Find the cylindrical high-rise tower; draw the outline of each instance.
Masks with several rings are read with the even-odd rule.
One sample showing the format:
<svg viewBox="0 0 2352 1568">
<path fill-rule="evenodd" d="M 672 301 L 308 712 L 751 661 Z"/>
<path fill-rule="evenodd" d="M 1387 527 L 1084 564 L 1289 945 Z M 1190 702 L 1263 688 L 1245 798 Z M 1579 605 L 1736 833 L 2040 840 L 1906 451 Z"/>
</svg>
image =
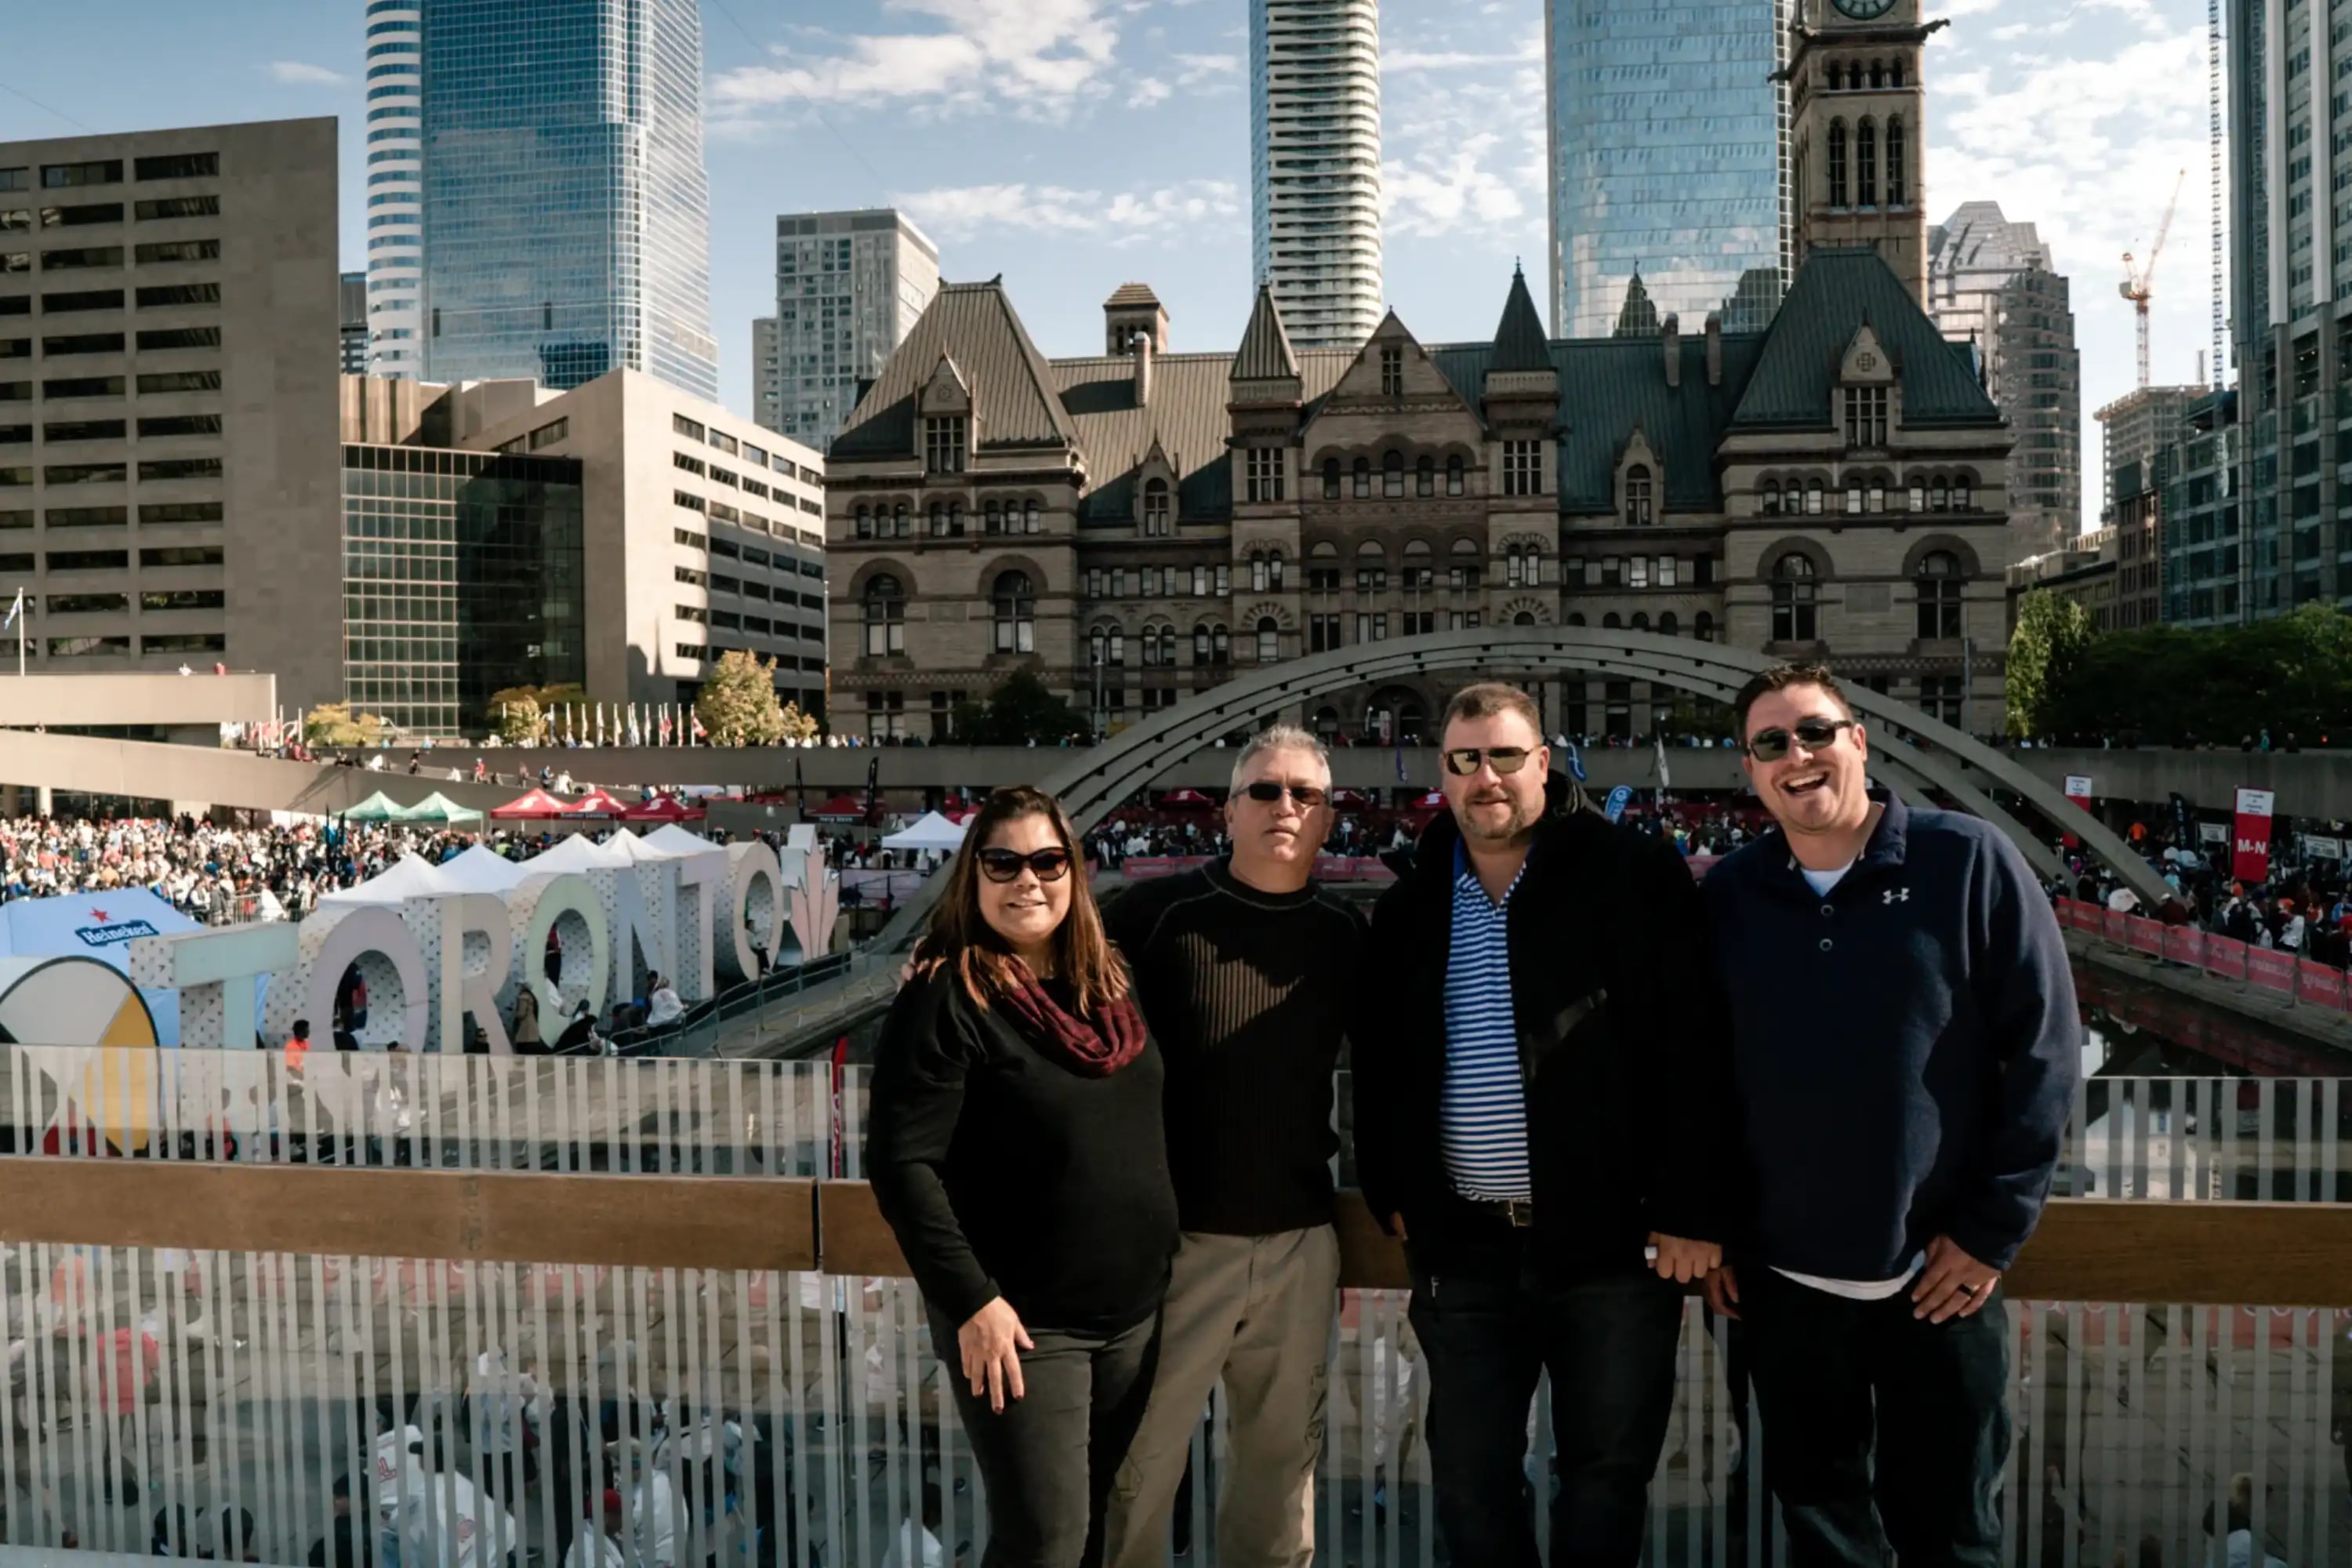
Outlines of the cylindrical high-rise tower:
<svg viewBox="0 0 2352 1568">
<path fill-rule="evenodd" d="M 1377 0 L 1253 0 L 1251 29 L 1255 265 L 1259 279 L 1269 282 L 1292 342 L 1299 347 L 1358 347 L 1377 327 L 1382 316 L 1380 65 Z"/>
<path fill-rule="evenodd" d="M 367 237 L 367 371 L 374 375 L 415 379 L 421 374 L 422 153 L 421 130 L 421 0 L 372 0 L 365 9 Z"/>
</svg>

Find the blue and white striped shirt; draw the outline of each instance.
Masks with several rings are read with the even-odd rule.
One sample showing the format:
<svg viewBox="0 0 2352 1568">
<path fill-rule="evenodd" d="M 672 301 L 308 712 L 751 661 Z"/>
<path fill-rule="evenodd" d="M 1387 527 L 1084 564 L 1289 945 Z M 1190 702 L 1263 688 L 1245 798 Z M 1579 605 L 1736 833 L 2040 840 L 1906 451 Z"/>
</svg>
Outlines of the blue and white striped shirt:
<svg viewBox="0 0 2352 1568">
<path fill-rule="evenodd" d="M 1452 928 L 1444 1000 L 1446 1037 L 1446 1062 L 1440 1109 L 1441 1148 L 1451 1183 L 1465 1197 L 1492 1201 L 1531 1198 L 1524 1092 L 1517 1048 L 1507 935 L 1507 908 L 1520 879 L 1516 876 L 1500 902 L 1492 902 L 1469 863 L 1465 848 L 1457 842 Z"/>
</svg>

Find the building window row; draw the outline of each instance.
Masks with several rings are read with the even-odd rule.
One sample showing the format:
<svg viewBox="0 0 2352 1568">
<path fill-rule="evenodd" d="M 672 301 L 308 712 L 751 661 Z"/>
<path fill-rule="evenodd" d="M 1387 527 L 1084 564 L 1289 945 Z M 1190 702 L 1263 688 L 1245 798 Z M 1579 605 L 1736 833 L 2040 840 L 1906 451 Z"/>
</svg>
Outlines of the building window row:
<svg viewBox="0 0 2352 1568">
<path fill-rule="evenodd" d="M 1603 614 L 1601 629 L 1629 630 L 1646 633 L 1654 630 L 1660 636 L 1675 637 L 1682 635 L 1679 616 L 1673 611 L 1661 612 L 1654 626 L 1647 612 L 1633 612 L 1628 616 L 1613 611 Z M 1709 642 L 1716 640 L 1717 627 L 1715 618 L 1710 612 L 1701 611 L 1694 617 L 1692 634 L 1696 640 Z M 1565 623 L 1571 627 L 1585 627 L 1588 620 L 1582 613 L 1571 613 Z"/>
<path fill-rule="evenodd" d="M 1084 581 L 1086 597 L 1092 600 L 1185 596 L 1188 582 L 1186 567 L 1145 565 L 1087 568 Z M 1231 566 L 1223 563 L 1214 566 L 1196 565 L 1188 569 L 1191 597 L 1228 596 L 1231 592 Z"/>
<path fill-rule="evenodd" d="M 1843 119 L 1832 120 L 1828 134 L 1829 205 L 1833 207 L 1875 208 L 1882 205 L 1899 207 L 1908 203 L 1906 134 L 1901 118 L 1889 118 L 1882 132 L 1875 121 L 1866 117 L 1850 131 Z M 1881 186 L 1882 146 L 1884 151 L 1884 183 Z M 1849 181 L 1849 147 L 1853 179 Z"/>
<path fill-rule="evenodd" d="M 1964 636 L 1965 573 L 1959 558 L 1951 552 L 1937 551 L 1925 553 L 1915 569 L 1916 635 L 1920 640 L 1957 640 Z M 1770 575 L 1772 639 L 1776 642 L 1809 642 L 1818 640 L 1820 570 L 1811 556 L 1793 551 L 1783 554 L 1774 563 Z"/>
<path fill-rule="evenodd" d="M 1763 515 L 1821 515 L 1834 512 L 1857 514 L 1890 511 L 1894 479 L 1885 472 L 1849 476 L 1835 489 L 1822 479 L 1766 478 L 1758 486 L 1759 512 Z M 1914 512 L 1974 511 L 1975 508 L 1974 479 L 1967 473 L 1914 474 L 1901 494 L 1906 510 Z"/>
<path fill-rule="evenodd" d="M 1363 500 L 1373 498 L 1375 481 L 1373 463 L 1368 457 L 1357 457 L 1344 472 L 1340 458 L 1326 457 L 1322 466 L 1322 500 L 1334 500 L 1346 498 Z M 1378 478 L 1379 494 L 1385 499 L 1401 499 L 1406 496 L 1408 469 L 1404 454 L 1392 448 L 1382 455 Z M 1422 455 L 1413 460 L 1411 469 L 1412 494 L 1421 499 L 1438 495 L 1442 470 L 1434 456 Z M 1459 454 L 1448 456 L 1442 466 L 1443 494 L 1461 497 L 1466 489 L 1466 462 Z"/>
<path fill-rule="evenodd" d="M 1612 590 L 1659 588 L 1707 587 L 1716 584 L 1716 557 L 1706 554 L 1691 557 L 1687 563 L 1675 554 L 1606 556 L 1589 561 L 1582 557 L 1563 557 L 1559 582 L 1567 588 Z M 1535 579 L 1529 576 L 1527 585 L 1534 585 Z"/>
</svg>

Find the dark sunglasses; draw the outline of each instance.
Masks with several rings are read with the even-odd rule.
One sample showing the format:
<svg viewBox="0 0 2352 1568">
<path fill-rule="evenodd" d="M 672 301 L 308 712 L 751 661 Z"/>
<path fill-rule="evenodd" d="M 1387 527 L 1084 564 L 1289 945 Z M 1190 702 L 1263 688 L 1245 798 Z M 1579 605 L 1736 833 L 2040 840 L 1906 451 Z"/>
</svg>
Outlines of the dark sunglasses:
<svg viewBox="0 0 2352 1568">
<path fill-rule="evenodd" d="M 1286 794 L 1303 810 L 1313 810 L 1325 805 L 1328 798 L 1328 792 L 1321 787 L 1293 785 L 1273 781 L 1255 781 L 1244 786 L 1243 793 L 1250 799 L 1260 804 L 1270 805 L 1279 802 Z"/>
<path fill-rule="evenodd" d="M 1475 774 L 1483 763 L 1491 764 L 1497 774 L 1507 775 L 1520 772 L 1533 753 L 1529 748 L 1517 747 L 1492 748 L 1460 748 L 1444 751 L 1442 754 L 1445 767 L 1455 776 L 1466 777 Z"/>
<path fill-rule="evenodd" d="M 1058 847 L 1042 849 L 1026 855 L 1003 847 L 991 847 L 978 852 L 978 861 L 982 873 L 993 883 L 1015 882 L 1024 868 L 1034 872 L 1040 882 L 1052 882 L 1061 880 L 1070 870 L 1071 856 L 1067 850 Z"/>
<path fill-rule="evenodd" d="M 1792 731 L 1776 728 L 1761 731 L 1748 740 L 1745 749 L 1754 760 L 1767 763 L 1777 762 L 1788 756 L 1792 742 L 1811 752 L 1820 752 L 1833 744 L 1842 731 L 1855 726 L 1857 721 L 1850 719 L 1833 720 L 1810 718 L 1798 721 Z"/>
</svg>

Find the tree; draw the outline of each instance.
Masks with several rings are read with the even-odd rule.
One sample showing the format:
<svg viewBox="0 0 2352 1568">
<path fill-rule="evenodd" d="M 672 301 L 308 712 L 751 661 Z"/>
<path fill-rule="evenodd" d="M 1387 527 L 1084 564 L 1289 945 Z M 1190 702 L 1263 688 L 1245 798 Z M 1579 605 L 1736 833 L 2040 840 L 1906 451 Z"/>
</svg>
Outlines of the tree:
<svg viewBox="0 0 2352 1568">
<path fill-rule="evenodd" d="M 376 747 L 383 741 L 383 724 L 380 717 L 364 714 L 354 715 L 348 703 L 321 704 L 310 710 L 304 720 L 304 741 L 308 745 L 349 748 Z"/>
<path fill-rule="evenodd" d="M 526 690 L 500 693 L 494 699 L 493 709 L 498 718 L 498 733 L 508 744 L 521 744 L 541 739 L 545 720 L 536 696 Z"/>
<path fill-rule="evenodd" d="M 816 720 L 802 710 L 796 702 L 786 702 L 782 709 L 782 739 L 798 742 L 814 741 L 819 733 L 820 727 Z"/>
<path fill-rule="evenodd" d="M 986 707 L 961 736 L 968 743 L 984 745 L 1055 744 L 1065 740 L 1083 740 L 1089 735 L 1088 726 L 1066 700 L 1052 693 L 1033 671 L 1015 672 L 993 695 Z"/>
<path fill-rule="evenodd" d="M 772 744 L 786 735 L 786 717 L 773 685 L 774 660 L 762 661 L 746 650 L 731 650 L 723 655 L 696 700 L 695 711 L 714 743 L 725 745 Z"/>
<path fill-rule="evenodd" d="M 2061 598 L 2045 589 L 2035 589 L 2022 596 L 2009 651 L 2005 685 L 2007 706 L 2006 733 L 2020 738 L 2053 733 L 2063 692 L 2094 637 L 2090 616 L 2080 602 Z"/>
</svg>

